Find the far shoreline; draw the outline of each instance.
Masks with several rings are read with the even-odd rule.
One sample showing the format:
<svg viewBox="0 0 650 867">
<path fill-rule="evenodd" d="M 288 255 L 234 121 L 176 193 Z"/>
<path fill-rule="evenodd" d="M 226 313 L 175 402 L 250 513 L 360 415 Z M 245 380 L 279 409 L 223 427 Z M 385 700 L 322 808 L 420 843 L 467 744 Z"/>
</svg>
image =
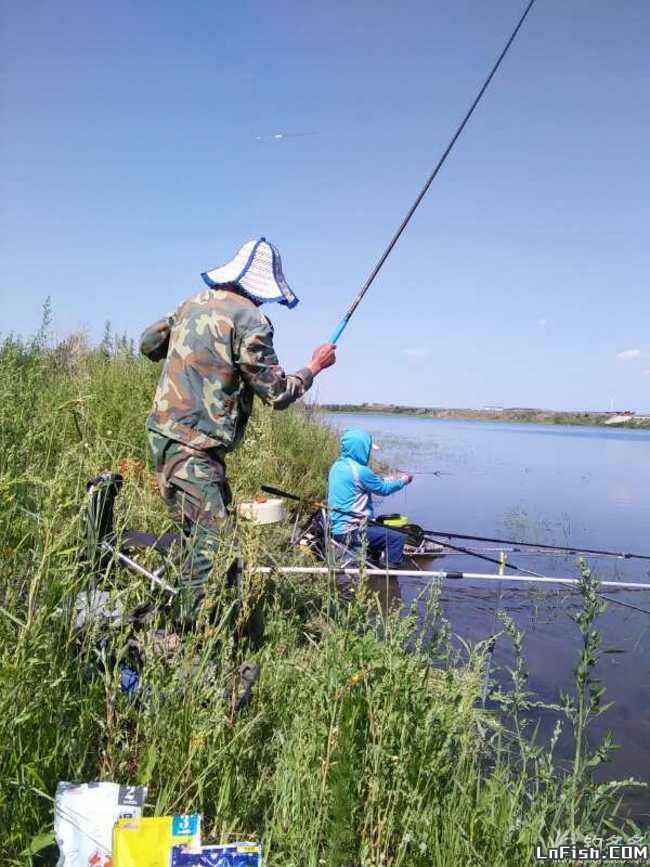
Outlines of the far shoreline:
<svg viewBox="0 0 650 867">
<path fill-rule="evenodd" d="M 527 423 L 637 429 L 650 429 L 650 415 L 637 415 L 631 411 L 617 412 L 587 411 L 580 412 L 548 410 L 531 408 L 485 408 L 481 409 L 455 408 L 428 408 L 376 403 L 362 404 L 315 404 L 314 409 L 326 412 L 333 412 L 357 414 L 400 415 L 423 418 L 462 420 L 478 420 L 517 423 Z"/>
</svg>

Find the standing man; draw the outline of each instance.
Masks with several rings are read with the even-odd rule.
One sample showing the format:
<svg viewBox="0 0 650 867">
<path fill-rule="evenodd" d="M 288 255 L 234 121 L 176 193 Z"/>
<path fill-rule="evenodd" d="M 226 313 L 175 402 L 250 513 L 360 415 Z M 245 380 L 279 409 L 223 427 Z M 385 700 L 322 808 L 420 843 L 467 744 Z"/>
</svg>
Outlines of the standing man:
<svg viewBox="0 0 650 867">
<path fill-rule="evenodd" d="M 244 436 L 255 394 L 275 409 L 283 409 L 304 395 L 320 372 L 335 363 L 335 346 L 327 343 L 315 349 L 310 362 L 294 374 L 287 375 L 280 365 L 273 346 L 273 326 L 259 308 L 263 303 L 276 302 L 292 308 L 299 302 L 285 281 L 278 249 L 263 238 L 245 243 L 231 261 L 201 275 L 208 287 L 184 301 L 173 314 L 149 327 L 141 337 L 141 352 L 155 360 L 167 357 L 146 426 L 161 494 L 172 516 L 180 522 L 188 542 L 189 558 L 184 577 L 187 586 L 201 587 L 208 579 L 231 498 L 225 467 L 225 455 L 235 449 Z"/>
<path fill-rule="evenodd" d="M 405 534 L 384 526 L 368 523 L 374 519 L 373 494 L 387 496 L 401 489 L 412 481 L 413 476 L 405 474 L 397 479 L 383 478 L 372 471 L 368 465 L 373 444 L 371 434 L 360 428 L 350 428 L 343 431 L 340 437 L 341 453 L 330 469 L 328 487 L 328 506 L 330 511 L 331 533 L 334 539 L 352 548 L 361 547 L 362 535 L 366 535 L 368 552 L 373 559 L 388 567 L 396 567 L 401 562 L 406 538 Z"/>
</svg>

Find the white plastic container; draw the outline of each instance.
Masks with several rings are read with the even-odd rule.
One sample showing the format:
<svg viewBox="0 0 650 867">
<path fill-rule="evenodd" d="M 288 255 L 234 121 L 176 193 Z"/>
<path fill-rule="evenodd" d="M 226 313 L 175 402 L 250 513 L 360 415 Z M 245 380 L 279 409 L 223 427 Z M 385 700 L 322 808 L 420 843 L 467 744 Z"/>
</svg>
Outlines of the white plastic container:
<svg viewBox="0 0 650 867">
<path fill-rule="evenodd" d="M 281 499 L 270 499 L 272 498 L 261 501 L 255 500 L 242 502 L 237 507 L 237 511 L 240 516 L 257 524 L 272 524 L 285 520 L 286 514 L 284 503 Z"/>
</svg>

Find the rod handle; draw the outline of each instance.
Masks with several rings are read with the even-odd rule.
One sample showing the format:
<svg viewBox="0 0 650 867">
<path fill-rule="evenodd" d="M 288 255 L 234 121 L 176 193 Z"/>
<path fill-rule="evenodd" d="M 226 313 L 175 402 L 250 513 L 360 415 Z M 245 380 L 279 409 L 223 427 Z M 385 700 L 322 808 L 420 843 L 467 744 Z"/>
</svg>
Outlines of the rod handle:
<svg viewBox="0 0 650 867">
<path fill-rule="evenodd" d="M 337 343 L 347 324 L 348 320 L 347 318 L 343 318 L 338 324 L 329 341 L 332 344 L 337 344 Z"/>
<path fill-rule="evenodd" d="M 273 486 L 267 485 L 262 484 L 260 487 L 263 492 L 279 497 L 301 502 L 302 498 L 293 494 Z"/>
</svg>

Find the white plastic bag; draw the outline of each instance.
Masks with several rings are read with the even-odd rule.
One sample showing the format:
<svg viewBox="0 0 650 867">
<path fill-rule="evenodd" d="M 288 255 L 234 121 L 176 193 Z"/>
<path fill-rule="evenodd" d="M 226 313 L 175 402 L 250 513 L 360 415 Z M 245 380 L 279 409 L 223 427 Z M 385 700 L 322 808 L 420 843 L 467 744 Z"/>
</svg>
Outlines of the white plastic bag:
<svg viewBox="0 0 650 867">
<path fill-rule="evenodd" d="M 142 814 L 142 809 L 146 795 L 146 788 L 138 786 L 124 786 L 109 782 L 99 782 L 77 785 L 61 781 L 57 787 L 55 802 L 54 829 L 60 852 L 57 867 L 112 867 L 112 836 L 114 823 L 120 818 L 139 818 Z"/>
</svg>

